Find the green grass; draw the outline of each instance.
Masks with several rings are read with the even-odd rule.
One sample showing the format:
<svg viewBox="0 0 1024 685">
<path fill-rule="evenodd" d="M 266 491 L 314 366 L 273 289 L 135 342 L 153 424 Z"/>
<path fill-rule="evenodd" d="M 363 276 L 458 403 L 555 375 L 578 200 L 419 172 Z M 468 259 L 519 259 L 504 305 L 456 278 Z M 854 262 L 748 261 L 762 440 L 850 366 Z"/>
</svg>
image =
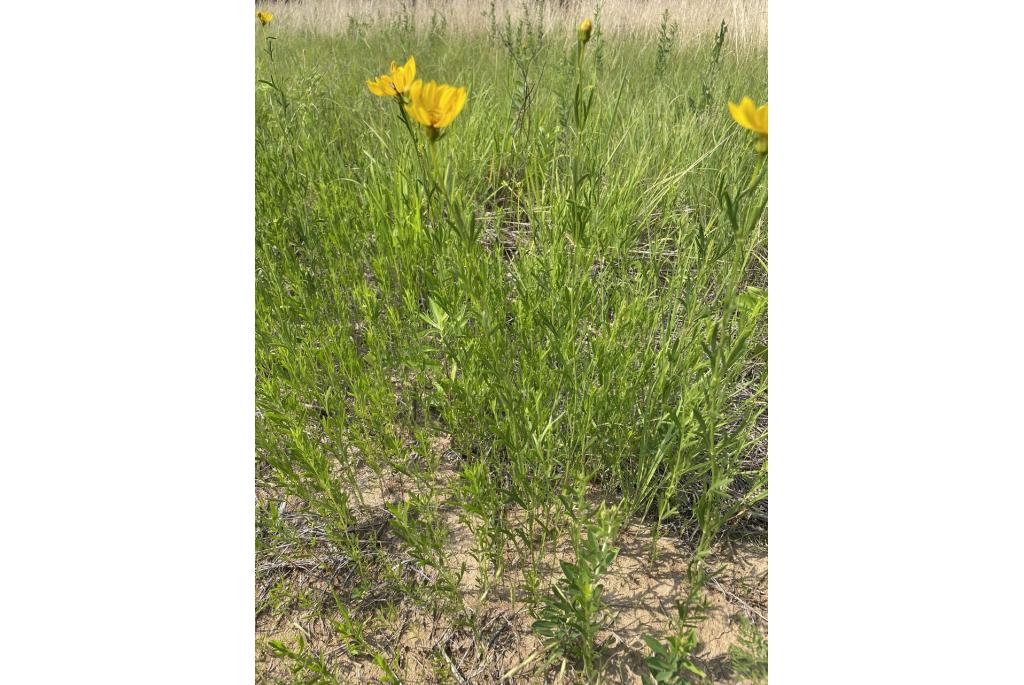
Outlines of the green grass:
<svg viewBox="0 0 1024 685">
<path fill-rule="evenodd" d="M 617 513 L 614 528 L 630 520 L 690 541 L 692 581 L 704 578 L 706 556 L 738 515 L 767 497 L 766 424 L 767 392 L 767 188 L 749 137 L 728 118 L 727 99 L 767 99 L 766 55 L 729 42 L 716 52 L 714 36 L 683 51 L 667 35 L 600 35 L 587 46 L 581 83 L 595 86 L 586 124 L 574 123 L 575 27 L 529 25 L 510 21 L 500 35 L 454 36 L 436 24 L 413 34 L 396 26 L 353 26 L 347 35 L 328 38 L 277 33 L 273 24 L 257 34 L 256 247 L 257 548 L 262 557 L 310 554 L 338 569 L 331 591 L 349 626 L 360 625 L 357 657 L 382 663 L 382 679 L 403 679 L 387 613 L 412 608 L 476 631 L 480 609 L 469 610 L 448 542 L 453 519 L 469 529 L 483 607 L 510 567 L 522 571 L 508 601 L 539 618 L 557 586 L 544 572 L 544 560 L 567 540 L 584 540 L 601 503 Z M 392 102 L 369 94 L 364 81 L 415 54 L 419 77 L 469 87 L 469 103 L 436 146 L 437 175 L 424 165 Z M 594 681 L 601 666 L 594 633 L 583 625 L 559 654 Z M 345 673 L 305 653 L 294 673 L 316 673 L 311 682 L 344 682 Z M 399 477 L 404 487 L 386 494 L 377 519 L 366 517 L 368 491 Z M 302 510 L 303 525 L 287 522 L 278 505 L 286 496 Z M 283 602 L 278 586 L 259 611 L 277 611 Z M 437 670 L 449 677 L 446 654 L 437 656 Z M 299 653 L 278 645 L 278 657 Z"/>
</svg>

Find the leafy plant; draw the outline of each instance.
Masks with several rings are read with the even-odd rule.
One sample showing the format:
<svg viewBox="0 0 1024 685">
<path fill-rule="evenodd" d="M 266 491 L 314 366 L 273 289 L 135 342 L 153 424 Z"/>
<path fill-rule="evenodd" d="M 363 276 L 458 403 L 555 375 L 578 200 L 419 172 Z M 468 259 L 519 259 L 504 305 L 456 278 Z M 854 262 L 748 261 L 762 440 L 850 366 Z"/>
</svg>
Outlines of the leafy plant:
<svg viewBox="0 0 1024 685">
<path fill-rule="evenodd" d="M 650 672 L 641 675 L 644 685 L 684 685 L 704 682 L 707 674 L 694 663 L 693 655 L 697 648 L 698 642 L 695 627 L 706 618 L 706 613 L 709 608 L 701 592 L 701 585 L 693 582 L 686 596 L 677 605 L 677 615 L 672 634 L 668 635 L 665 642 L 660 642 L 654 635 L 647 634 L 642 638 L 652 651 L 645 661 Z"/>
<path fill-rule="evenodd" d="M 290 647 L 281 640 L 271 640 L 267 643 L 275 657 L 287 663 L 294 682 L 303 685 L 338 685 L 338 680 L 331 671 L 327 662 L 323 656 L 309 649 L 301 633 L 297 639 L 295 648 Z"/>
<path fill-rule="evenodd" d="M 666 643 L 661 643 L 648 634 L 643 639 L 652 652 L 645 662 L 651 673 L 641 675 L 644 685 L 682 685 L 701 682 L 707 675 L 692 662 L 692 653 L 697 649 L 697 638 L 693 629 L 687 629 L 678 634 L 669 636 Z"/>
<path fill-rule="evenodd" d="M 729 652 L 731 665 L 734 675 L 741 678 L 741 682 L 759 685 L 766 684 L 768 680 L 768 647 L 767 640 L 754 624 L 745 618 L 741 618 L 740 645 L 731 645 Z"/>
<path fill-rule="evenodd" d="M 449 599 L 457 601 L 457 590 L 459 579 L 455 577 L 446 562 L 444 554 L 445 543 L 447 536 L 447 528 L 436 514 L 436 508 L 432 506 L 429 498 L 419 494 L 413 494 L 409 499 L 387 506 L 392 515 L 390 526 L 393 531 L 406 545 L 406 549 L 421 568 L 430 568 L 435 572 L 428 580 L 447 593 Z"/>
<path fill-rule="evenodd" d="M 553 658 L 564 657 L 578 659 L 582 664 L 585 675 L 589 682 L 595 682 L 600 671 L 599 655 L 595 640 L 598 633 L 611 619 L 603 599 L 604 586 L 599 582 L 616 557 L 619 550 L 612 545 L 619 527 L 618 510 L 602 505 L 595 514 L 593 523 L 586 526 L 586 537 L 575 541 L 576 559 L 574 563 L 560 561 L 564 576 L 552 589 L 551 594 L 544 599 L 533 627 Z"/>
<path fill-rule="evenodd" d="M 461 490 L 462 520 L 472 531 L 476 543 L 473 555 L 481 566 L 480 581 L 483 590 L 481 599 L 485 599 L 493 582 L 500 578 L 504 569 L 504 558 L 505 544 L 508 534 L 504 513 L 504 503 L 500 497 L 497 485 L 485 462 L 481 460 L 466 465 L 462 472 Z"/>
<path fill-rule="evenodd" d="M 707 109 L 715 103 L 714 85 L 719 70 L 722 50 L 728 30 L 727 23 L 723 19 L 718 31 L 714 38 L 707 64 L 704 71 L 699 78 L 699 93 L 696 97 L 692 95 L 688 96 L 688 100 L 691 110 L 695 111 Z"/>
<path fill-rule="evenodd" d="M 658 31 L 657 50 L 655 58 L 654 70 L 656 75 L 661 75 L 665 70 L 669 56 L 676 41 L 679 28 L 676 21 L 669 22 L 670 13 L 667 7 L 662 16 Z"/>
</svg>

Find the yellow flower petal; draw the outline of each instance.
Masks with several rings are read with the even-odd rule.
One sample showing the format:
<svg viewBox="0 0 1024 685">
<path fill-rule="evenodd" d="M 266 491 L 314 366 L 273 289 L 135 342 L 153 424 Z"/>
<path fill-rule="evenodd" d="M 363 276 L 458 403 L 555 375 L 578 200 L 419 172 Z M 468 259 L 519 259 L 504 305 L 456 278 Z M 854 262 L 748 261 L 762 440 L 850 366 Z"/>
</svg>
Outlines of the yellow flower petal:
<svg viewBox="0 0 1024 685">
<path fill-rule="evenodd" d="M 753 129 L 754 125 L 754 120 L 753 118 L 756 111 L 755 105 L 752 99 L 748 97 L 744 97 L 741 101 L 740 106 L 745 122 L 745 127 Z"/>
<path fill-rule="evenodd" d="M 766 135 L 768 130 L 768 106 L 766 104 L 757 109 L 755 114 L 754 121 L 756 128 L 758 132 Z"/>
<path fill-rule="evenodd" d="M 464 107 L 467 96 L 466 88 L 456 87 L 446 84 L 439 84 L 434 81 L 424 82 L 417 80 L 408 89 L 409 101 L 405 108 L 407 113 L 420 124 L 428 127 L 432 138 L 436 135 L 437 130 L 449 125 Z"/>
<path fill-rule="evenodd" d="M 439 126 L 448 126 L 462 110 L 467 99 L 468 94 L 465 88 L 461 87 L 452 90 L 452 95 L 449 100 L 444 120 Z"/>
<path fill-rule="evenodd" d="M 411 56 L 401 68 L 393 60 L 389 67 L 389 73 L 380 75 L 375 81 L 367 81 L 370 89 L 375 95 L 386 96 L 394 96 L 405 93 L 413 82 L 413 77 L 415 73 L 415 60 Z M 375 83 L 376 87 L 369 85 Z"/>
<path fill-rule="evenodd" d="M 728 107 L 731 115 L 736 123 L 745 128 L 750 128 L 745 113 L 741 107 L 729 100 Z"/>
<path fill-rule="evenodd" d="M 441 113 L 445 113 L 448 109 L 455 93 L 453 88 L 443 84 L 439 89 L 437 101 L 437 110 Z"/>
<path fill-rule="evenodd" d="M 398 70 L 399 74 L 395 80 L 400 92 L 405 92 L 414 81 L 416 69 L 414 57 L 410 56 L 405 65 Z"/>
<path fill-rule="evenodd" d="M 767 135 L 768 131 L 767 126 L 767 104 L 760 107 L 756 107 L 754 102 L 748 97 L 744 97 L 738 105 L 730 101 L 728 103 L 729 110 L 732 117 L 740 126 L 763 135 Z"/>
</svg>

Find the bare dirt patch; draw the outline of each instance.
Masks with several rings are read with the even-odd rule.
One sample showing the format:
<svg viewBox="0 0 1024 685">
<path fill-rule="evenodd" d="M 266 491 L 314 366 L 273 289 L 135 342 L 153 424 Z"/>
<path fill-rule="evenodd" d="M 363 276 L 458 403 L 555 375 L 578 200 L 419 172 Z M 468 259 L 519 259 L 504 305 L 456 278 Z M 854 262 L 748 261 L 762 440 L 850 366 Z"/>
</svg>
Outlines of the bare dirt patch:
<svg viewBox="0 0 1024 685">
<path fill-rule="evenodd" d="M 462 607 L 454 616 L 441 612 L 430 614 L 405 597 L 377 597 L 376 619 L 367 628 L 383 651 L 391 654 L 404 683 L 492 683 L 525 661 L 534 660 L 502 683 L 558 682 L 558 667 L 544 663 L 542 646 L 531 630 L 532 618 L 524 601 L 522 570 L 511 563 L 502 579 L 483 597 L 478 583 L 481 567 L 472 553 L 474 537 L 451 508 L 443 514 L 449 530 L 446 557 L 453 568 L 461 570 Z M 598 638 L 607 659 L 605 669 L 608 684 L 638 684 L 648 650 L 642 639 L 645 633 L 660 637 L 671 629 L 677 601 L 689 591 L 686 570 L 691 557 L 684 541 L 665 535 L 653 543 L 650 527 L 635 522 L 620 531 L 616 544 L 621 550 L 604 579 L 605 599 L 615 618 Z M 341 682 L 377 682 L 384 672 L 368 655 L 353 654 L 329 618 L 338 614 L 334 599 L 344 589 L 345 569 L 327 554 L 276 566 L 265 562 L 257 574 L 257 604 L 265 605 L 275 586 L 288 589 L 279 593 L 292 599 L 288 603 L 267 606 L 256 618 L 257 682 L 290 682 L 289 668 L 295 665 L 273 655 L 268 641 L 279 640 L 295 648 L 301 635 L 307 653 L 325 663 Z M 710 608 L 697 630 L 699 642 L 696 660 L 715 683 L 734 683 L 728 664 L 728 649 L 737 642 L 741 615 L 767 633 L 767 544 L 763 541 L 721 544 L 710 561 L 716 570 L 704 591 Z M 361 514 L 370 526 L 380 518 L 378 532 L 384 540 L 388 537 L 385 503 L 399 490 L 375 476 L 366 475 Z M 559 559 L 572 560 L 571 546 L 560 543 L 555 554 L 546 559 L 544 583 L 557 581 Z M 316 528 L 306 522 L 303 534 L 316 539 Z M 560 682 L 572 682 L 571 665 Z M 652 561 L 652 543 L 658 552 Z"/>
</svg>

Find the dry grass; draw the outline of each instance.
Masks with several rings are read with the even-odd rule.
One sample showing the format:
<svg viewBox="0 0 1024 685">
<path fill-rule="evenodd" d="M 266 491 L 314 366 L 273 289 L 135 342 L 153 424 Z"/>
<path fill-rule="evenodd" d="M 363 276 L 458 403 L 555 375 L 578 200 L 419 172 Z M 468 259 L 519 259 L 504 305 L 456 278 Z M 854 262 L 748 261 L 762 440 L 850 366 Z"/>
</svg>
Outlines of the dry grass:
<svg viewBox="0 0 1024 685">
<path fill-rule="evenodd" d="M 760 48 L 767 45 L 767 0 L 606 0 L 601 4 L 600 26 L 603 31 L 652 33 L 659 25 L 667 8 L 670 20 L 679 23 L 679 40 L 684 44 L 716 30 L 723 19 L 730 28 L 730 38 L 740 45 Z M 486 0 L 304 0 L 300 2 L 266 2 L 275 14 L 275 26 L 281 29 L 295 29 L 321 34 L 332 34 L 344 31 L 352 21 L 395 21 L 407 13 L 418 26 L 428 26 L 434 13 L 444 17 L 450 29 L 457 31 L 482 32 L 488 30 L 490 3 Z M 549 0 L 543 3 L 536 0 L 495 0 L 495 12 L 500 22 L 504 16 L 519 17 L 526 11 L 535 13 L 542 7 L 546 25 L 573 25 L 586 16 L 593 16 L 596 3 L 590 0 Z"/>
</svg>

